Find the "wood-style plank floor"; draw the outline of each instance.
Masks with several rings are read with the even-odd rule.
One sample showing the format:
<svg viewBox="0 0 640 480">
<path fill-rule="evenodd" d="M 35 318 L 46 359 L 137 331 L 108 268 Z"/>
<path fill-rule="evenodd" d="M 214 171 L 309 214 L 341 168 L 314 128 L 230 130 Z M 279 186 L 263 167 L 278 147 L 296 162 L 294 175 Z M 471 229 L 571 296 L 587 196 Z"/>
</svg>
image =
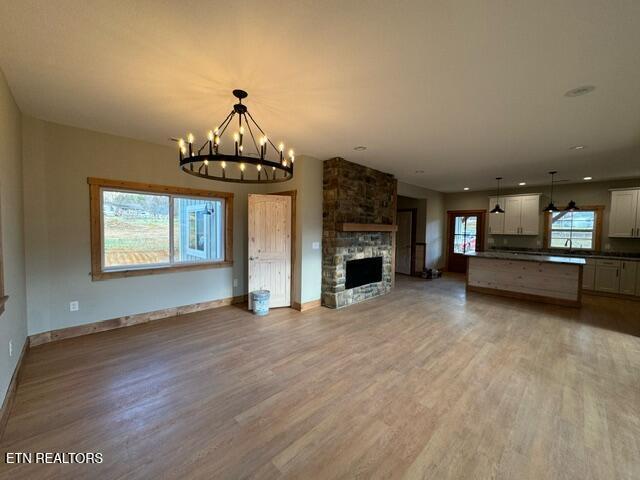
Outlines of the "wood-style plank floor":
<svg viewBox="0 0 640 480">
<path fill-rule="evenodd" d="M 582 309 L 551 306 L 465 292 L 461 277 L 449 277 L 434 281 L 400 278 L 392 294 L 339 311 L 322 308 L 302 313 L 282 308 L 261 319 L 233 306 L 40 346 L 28 352 L 15 403 L 0 449 L 3 457 L 6 451 L 102 452 L 105 461 L 100 465 L 0 465 L 0 477 L 15 479 L 59 478 L 126 479 L 298 478 L 559 479 L 640 479 L 640 303 L 588 296 Z"/>
</svg>

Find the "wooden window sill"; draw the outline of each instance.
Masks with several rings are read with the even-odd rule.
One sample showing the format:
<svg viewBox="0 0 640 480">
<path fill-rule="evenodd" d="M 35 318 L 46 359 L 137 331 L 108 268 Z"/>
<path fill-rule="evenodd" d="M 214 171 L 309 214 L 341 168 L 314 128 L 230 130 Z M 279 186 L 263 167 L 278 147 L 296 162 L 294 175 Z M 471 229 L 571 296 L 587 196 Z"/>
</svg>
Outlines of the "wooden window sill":
<svg viewBox="0 0 640 480">
<path fill-rule="evenodd" d="M 220 262 L 215 262 L 179 265 L 163 267 L 143 268 L 137 269 L 110 271 L 104 271 L 92 273 L 92 281 L 99 281 L 117 278 L 124 278 L 177 272 L 219 268 L 227 268 L 233 266 L 233 261 L 222 261 Z"/>
</svg>

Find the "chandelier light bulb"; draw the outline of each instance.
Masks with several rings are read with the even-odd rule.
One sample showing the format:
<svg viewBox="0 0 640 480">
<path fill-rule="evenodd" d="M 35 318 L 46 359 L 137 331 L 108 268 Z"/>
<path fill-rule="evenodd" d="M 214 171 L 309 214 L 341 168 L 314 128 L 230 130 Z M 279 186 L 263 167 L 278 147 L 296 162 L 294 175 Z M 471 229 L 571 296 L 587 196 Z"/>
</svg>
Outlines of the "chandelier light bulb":
<svg viewBox="0 0 640 480">
<path fill-rule="evenodd" d="M 194 141 L 194 135 L 191 133 L 189 133 L 187 139 L 188 137 L 188 143 L 192 144 Z"/>
<path fill-rule="evenodd" d="M 284 151 L 284 143 L 281 142 L 279 146 L 279 151 L 282 152 Z"/>
<path fill-rule="evenodd" d="M 289 157 L 294 157 L 294 151 L 293 149 L 289 149 L 288 154 Z"/>
<path fill-rule="evenodd" d="M 240 126 L 240 127 L 239 131 L 240 135 L 244 135 L 244 126 Z"/>
<path fill-rule="evenodd" d="M 238 133 L 234 133 L 233 137 L 235 142 L 238 142 L 239 140 L 239 135 Z"/>
<path fill-rule="evenodd" d="M 256 167 L 258 171 L 260 171 L 262 167 L 261 166 L 259 163 Z"/>
<path fill-rule="evenodd" d="M 186 148 L 183 144 L 180 149 L 182 154 L 185 155 L 186 153 Z"/>
<path fill-rule="evenodd" d="M 240 165 L 240 170 L 243 171 L 245 170 L 245 165 L 246 164 L 242 163 Z"/>
<path fill-rule="evenodd" d="M 239 151 L 242 152 L 243 150 L 243 145 L 240 145 L 239 147 Z"/>
<path fill-rule="evenodd" d="M 204 165 L 208 166 L 209 164 L 209 162 L 206 158 L 204 161 Z"/>
<path fill-rule="evenodd" d="M 208 137 L 209 141 L 213 141 L 214 137 L 214 134 L 212 130 L 211 129 L 208 133 Z"/>
<path fill-rule="evenodd" d="M 184 149 L 185 146 L 185 142 L 183 138 L 180 138 L 178 141 L 178 145 L 181 150 Z"/>
<path fill-rule="evenodd" d="M 227 162 L 223 161 L 221 163 L 221 168 L 224 169 L 226 168 L 226 163 Z"/>
</svg>

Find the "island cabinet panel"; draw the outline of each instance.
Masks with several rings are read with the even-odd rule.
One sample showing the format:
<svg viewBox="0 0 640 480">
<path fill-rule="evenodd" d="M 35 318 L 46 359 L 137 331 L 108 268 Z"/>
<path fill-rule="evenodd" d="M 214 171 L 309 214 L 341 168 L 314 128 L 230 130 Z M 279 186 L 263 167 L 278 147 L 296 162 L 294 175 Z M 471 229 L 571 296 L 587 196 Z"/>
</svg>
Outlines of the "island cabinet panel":
<svg viewBox="0 0 640 480">
<path fill-rule="evenodd" d="M 513 260 L 470 257 L 469 262 L 467 285 L 468 290 L 509 296 L 551 303 L 556 303 L 579 307 L 582 277 L 582 265 Z"/>
</svg>

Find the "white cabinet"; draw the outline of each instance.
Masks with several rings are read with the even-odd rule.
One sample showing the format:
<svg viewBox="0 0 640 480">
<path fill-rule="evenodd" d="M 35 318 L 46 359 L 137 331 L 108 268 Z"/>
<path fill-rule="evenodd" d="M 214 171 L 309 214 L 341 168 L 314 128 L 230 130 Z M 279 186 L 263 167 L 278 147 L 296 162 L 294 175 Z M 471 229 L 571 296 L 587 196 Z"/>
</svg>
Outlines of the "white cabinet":
<svg viewBox="0 0 640 480">
<path fill-rule="evenodd" d="M 611 209 L 609 227 L 609 237 L 640 238 L 640 189 L 627 189 L 623 190 L 613 190 L 611 193 Z"/>
<path fill-rule="evenodd" d="M 521 197 L 521 228 L 520 235 L 538 235 L 539 231 L 540 215 L 540 197 L 537 195 L 530 195 Z"/>
<path fill-rule="evenodd" d="M 640 265 L 638 268 L 636 280 L 636 291 L 635 295 L 640 296 Z"/>
<path fill-rule="evenodd" d="M 506 196 L 501 198 L 502 202 L 501 205 L 505 212 L 504 214 L 491 214 L 489 221 L 489 233 L 494 234 L 517 235 L 538 235 L 539 231 L 540 207 L 540 195 L 528 195 Z M 497 198 L 493 197 L 489 201 L 491 210 L 495 206 Z"/>
<path fill-rule="evenodd" d="M 504 226 L 505 214 L 499 214 L 488 213 L 489 217 L 488 234 L 504 234 Z M 497 197 L 491 197 L 489 201 L 490 206 L 489 211 L 491 211 L 495 206 L 497 202 Z M 504 208 L 504 204 L 500 206 Z"/>
<path fill-rule="evenodd" d="M 587 259 L 585 264 L 583 268 L 583 273 L 582 288 L 586 290 L 595 290 L 595 281 L 596 265 L 594 260 Z"/>
<path fill-rule="evenodd" d="M 635 295 L 636 293 L 637 274 L 638 268 L 638 262 L 630 261 L 622 261 L 621 265 L 620 282 L 620 293 L 628 295 Z"/>
<path fill-rule="evenodd" d="M 596 291 L 612 293 L 618 293 L 620 288 L 620 274 L 621 262 L 618 260 L 597 260 L 596 264 L 595 287 Z"/>
</svg>

